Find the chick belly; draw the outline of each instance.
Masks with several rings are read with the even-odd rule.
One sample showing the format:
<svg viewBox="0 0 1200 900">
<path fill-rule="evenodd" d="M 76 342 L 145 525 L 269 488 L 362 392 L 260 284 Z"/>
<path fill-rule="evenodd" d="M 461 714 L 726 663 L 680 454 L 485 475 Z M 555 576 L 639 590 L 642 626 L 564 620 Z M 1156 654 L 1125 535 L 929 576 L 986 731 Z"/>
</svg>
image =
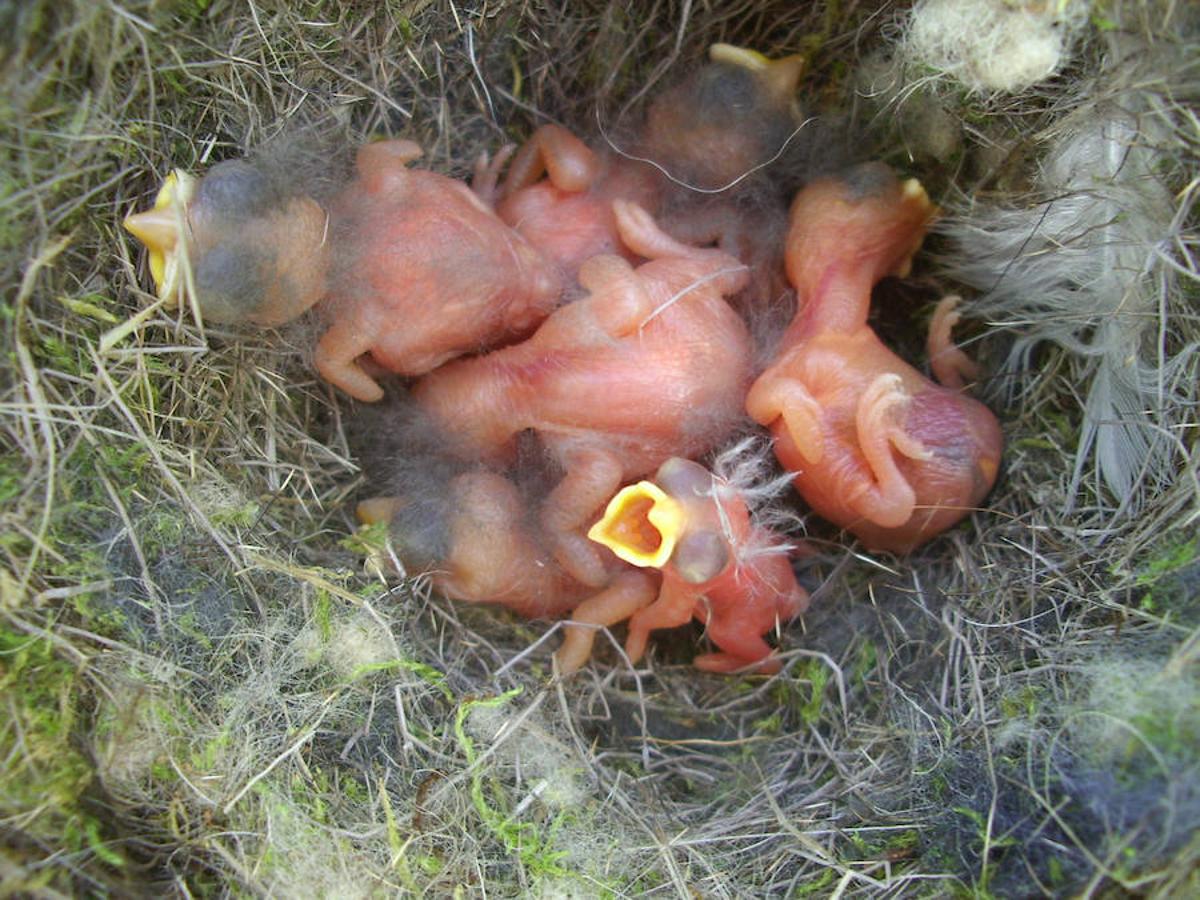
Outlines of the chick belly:
<svg viewBox="0 0 1200 900">
<path fill-rule="evenodd" d="M 611 201 L 591 193 L 572 194 L 558 190 L 549 185 L 534 185 L 501 204 L 498 212 L 502 220 L 512 227 L 535 248 L 555 263 L 567 277 L 574 279 L 582 263 L 590 257 L 602 254 L 620 254 L 631 260 L 637 259 L 622 244 L 617 234 Z"/>
<path fill-rule="evenodd" d="M 381 365 L 400 375 L 420 375 L 463 353 L 475 352 L 530 331 L 549 310 L 538 314 L 528 306 L 529 296 L 509 257 L 478 252 L 461 261 L 440 258 L 431 251 L 408 258 L 394 257 L 371 273 L 364 302 L 378 304 L 381 326 L 371 353 Z"/>
<path fill-rule="evenodd" d="M 1001 442 L 999 428 L 989 410 L 977 401 L 933 385 L 913 396 L 903 415 L 903 428 L 933 454 L 929 460 L 915 460 L 893 451 L 897 466 L 916 494 L 916 509 L 907 521 L 896 527 L 883 527 L 869 520 L 854 507 L 853 498 L 861 495 L 865 486 L 876 484 L 876 478 L 858 449 L 853 415 L 829 414 L 824 422 L 825 455 L 816 466 L 806 462 L 781 419 L 771 426 L 777 438 L 776 453 L 783 467 L 795 473 L 793 482 L 798 492 L 819 516 L 854 533 L 868 548 L 908 553 L 958 522 L 980 503 L 994 484 Z"/>
<path fill-rule="evenodd" d="M 728 433 L 740 417 L 740 406 L 746 380 L 742 364 L 703 353 L 691 355 L 684 351 L 678 354 L 607 353 L 588 359 L 576 359 L 571 366 L 557 370 L 545 369 L 529 383 L 532 427 L 543 433 L 571 436 L 594 433 L 620 449 L 629 458 L 652 468 L 670 456 L 693 456 L 704 452 Z"/>
</svg>

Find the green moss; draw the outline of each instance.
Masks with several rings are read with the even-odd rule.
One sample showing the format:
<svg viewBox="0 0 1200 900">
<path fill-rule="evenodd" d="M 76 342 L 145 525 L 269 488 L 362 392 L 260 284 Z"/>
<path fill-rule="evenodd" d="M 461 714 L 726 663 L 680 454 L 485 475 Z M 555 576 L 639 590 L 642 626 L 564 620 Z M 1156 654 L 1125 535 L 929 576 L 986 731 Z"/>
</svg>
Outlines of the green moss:
<svg viewBox="0 0 1200 900">
<path fill-rule="evenodd" d="M 828 896 L 828 890 L 835 878 L 835 870 L 831 868 L 824 868 L 818 876 L 810 880 L 797 884 L 793 896 L 797 897 L 820 896 Z"/>
<path fill-rule="evenodd" d="M 55 334 L 47 333 L 41 336 L 39 347 L 35 356 L 48 367 L 66 374 L 78 377 L 89 377 L 93 370 L 92 360 L 86 350 L 87 344 L 82 341 L 65 341 Z"/>
<path fill-rule="evenodd" d="M 158 506 L 141 517 L 138 522 L 139 537 L 144 552 L 151 556 L 155 556 L 164 551 L 169 551 L 178 547 L 188 528 L 186 520 L 178 508 Z"/>
<path fill-rule="evenodd" d="M 1028 718 L 1031 722 L 1037 720 L 1041 706 L 1041 692 L 1033 686 L 1026 686 L 1015 693 L 1006 695 L 1000 699 L 1000 709 L 1005 719 Z"/>
<path fill-rule="evenodd" d="M 400 670 L 411 672 L 438 689 L 447 701 L 453 701 L 453 694 L 446 685 L 446 675 L 431 666 L 417 661 L 398 658 L 377 663 L 364 664 L 355 668 L 349 675 L 349 680 L 353 681 L 376 673 Z"/>
<path fill-rule="evenodd" d="M 875 670 L 878 660 L 876 645 L 870 641 L 864 641 L 858 648 L 851 671 L 851 679 L 853 684 L 866 688 L 870 687 L 868 676 Z"/>
<path fill-rule="evenodd" d="M 1135 585 L 1144 591 L 1138 599 L 1138 609 L 1153 615 L 1164 615 L 1179 608 L 1195 604 L 1196 588 L 1187 584 L 1188 578 L 1174 577 L 1181 574 L 1196 561 L 1200 538 L 1193 538 L 1170 544 L 1143 563 L 1135 579 Z M 1191 580 L 1197 577 L 1194 573 Z"/>
<path fill-rule="evenodd" d="M 332 636 L 332 601 L 329 592 L 318 587 L 315 592 L 314 609 L 313 615 L 318 634 L 322 643 L 327 644 Z"/>
<path fill-rule="evenodd" d="M 566 853 L 555 846 L 555 837 L 565 821 L 564 815 L 556 817 L 548 828 L 536 826 L 530 822 L 513 821 L 508 814 L 506 792 L 497 779 L 486 776 L 477 764 L 478 755 L 465 727 L 466 720 L 472 709 L 502 706 L 522 692 L 519 687 L 494 697 L 480 700 L 469 700 L 460 705 L 455 717 L 454 731 L 472 774 L 470 794 L 474 808 L 486 827 L 508 852 L 516 856 L 529 873 L 537 878 L 556 877 L 573 877 L 574 873 L 560 864 Z"/>
<path fill-rule="evenodd" d="M 259 504 L 251 499 L 240 504 L 214 510 L 208 515 L 213 524 L 220 526 L 250 527 L 257 521 L 261 513 L 261 508 Z"/>
<path fill-rule="evenodd" d="M 776 735 L 782 732 L 783 719 L 781 714 L 777 712 L 769 716 L 758 720 L 753 723 L 753 729 L 756 734 L 763 735 Z"/>
<path fill-rule="evenodd" d="M 210 772 L 215 769 L 228 752 L 231 746 L 231 735 L 223 729 L 214 737 L 209 739 L 202 744 L 199 749 L 192 753 L 190 762 L 193 768 L 201 772 Z"/>
<path fill-rule="evenodd" d="M 100 821 L 81 805 L 93 778 L 91 764 L 74 746 L 74 730 L 79 717 L 83 684 L 76 668 L 56 656 L 51 641 L 30 636 L 0 625 L 0 697 L 4 698 L 5 713 L 0 730 L 0 756 L 6 763 L 0 770 L 0 806 L 6 819 L 20 819 L 24 831 L 73 852 L 90 855 L 111 866 L 123 865 L 123 858 L 106 841 Z"/>
<path fill-rule="evenodd" d="M 774 696 L 780 708 L 798 716 L 805 725 L 814 725 L 820 720 L 824 703 L 824 691 L 829 679 L 829 669 L 818 659 L 809 659 L 804 661 L 795 668 L 795 677 L 791 679 L 780 679 L 774 689 Z"/>
</svg>

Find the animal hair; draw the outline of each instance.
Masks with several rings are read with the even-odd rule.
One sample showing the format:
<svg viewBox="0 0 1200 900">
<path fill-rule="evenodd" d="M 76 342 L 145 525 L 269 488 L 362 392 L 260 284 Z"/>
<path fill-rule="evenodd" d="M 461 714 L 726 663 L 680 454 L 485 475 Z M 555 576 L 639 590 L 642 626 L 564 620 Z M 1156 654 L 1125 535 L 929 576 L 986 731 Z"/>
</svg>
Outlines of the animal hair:
<svg viewBox="0 0 1200 900">
<path fill-rule="evenodd" d="M 971 202 L 942 226 L 955 245 L 947 274 L 982 291 L 974 308 L 1016 334 L 1003 369 L 1010 392 L 1027 380 L 1014 377 L 1037 363 L 1036 348 L 1050 342 L 1069 353 L 1082 400 L 1083 417 L 1068 494 L 1068 510 L 1087 479 L 1120 500 L 1115 513 L 1137 513 L 1148 495 L 1174 480 L 1180 457 L 1179 418 L 1194 390 L 1192 351 L 1172 333 L 1172 318 L 1189 282 L 1200 280 L 1192 230 L 1195 189 L 1176 194 L 1170 177 L 1177 161 L 1163 147 L 1189 135 L 1194 148 L 1200 128 L 1166 92 L 1174 81 L 1162 73 L 1185 73 L 1189 65 L 1162 48 L 1136 54 L 1126 41 L 1103 77 L 1075 100 L 1077 108 L 1044 138 L 1049 144 L 1028 203 L 1019 206 Z"/>
<path fill-rule="evenodd" d="M 1023 2 L 1011 0 L 920 0 L 910 14 L 901 46 L 904 57 L 942 76 L 953 78 L 973 91 L 984 94 L 1020 91 L 1054 75 L 1070 57 L 1076 38 L 1088 22 L 1090 0 L 1062 0 L 1058 2 Z"/>
</svg>

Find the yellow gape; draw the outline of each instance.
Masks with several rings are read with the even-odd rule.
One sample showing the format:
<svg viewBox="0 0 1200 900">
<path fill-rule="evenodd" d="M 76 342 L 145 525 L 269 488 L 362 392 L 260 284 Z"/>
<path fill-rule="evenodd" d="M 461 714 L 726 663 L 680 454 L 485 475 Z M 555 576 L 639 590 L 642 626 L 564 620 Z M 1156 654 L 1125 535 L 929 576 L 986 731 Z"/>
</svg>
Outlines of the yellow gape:
<svg viewBox="0 0 1200 900">
<path fill-rule="evenodd" d="M 618 492 L 609 503 L 602 518 L 588 532 L 589 539 L 606 546 L 622 560 L 639 567 L 662 568 L 670 558 L 686 523 L 683 506 L 651 481 L 641 481 Z"/>
<path fill-rule="evenodd" d="M 177 168 L 166 177 L 157 195 L 152 210 L 126 216 L 123 226 L 149 249 L 149 267 L 159 297 L 167 299 L 175 292 L 179 262 L 178 246 L 185 210 L 195 194 L 196 178 Z"/>
</svg>

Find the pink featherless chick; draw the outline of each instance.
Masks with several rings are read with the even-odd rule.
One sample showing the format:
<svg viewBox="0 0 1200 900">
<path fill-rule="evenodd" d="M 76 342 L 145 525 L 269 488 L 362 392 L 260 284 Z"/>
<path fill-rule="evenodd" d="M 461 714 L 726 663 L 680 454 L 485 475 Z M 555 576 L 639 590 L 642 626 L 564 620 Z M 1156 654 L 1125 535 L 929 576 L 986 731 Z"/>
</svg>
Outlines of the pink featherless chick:
<svg viewBox="0 0 1200 900">
<path fill-rule="evenodd" d="M 358 400 L 374 402 L 383 392 L 367 369 L 372 367 L 403 375 L 419 375 L 447 360 L 528 334 L 558 303 L 563 287 L 557 268 L 504 223 L 466 185 L 436 173 L 407 167 L 422 151 L 409 140 L 392 140 L 364 145 L 357 153 L 357 176 L 322 206 L 274 159 L 221 162 L 200 180 L 176 170 L 167 177 L 151 210 L 127 216 L 124 226 L 148 247 L 150 268 L 159 296 L 171 303 L 188 296 L 204 318 L 215 322 L 272 326 L 288 323 L 313 306 L 326 329 L 315 347 L 315 365 L 324 378 Z"/>
<path fill-rule="evenodd" d="M 631 615 L 626 651 L 634 663 L 642 657 L 651 631 L 679 626 L 694 618 L 703 623 L 718 652 L 698 655 L 692 663 L 702 671 L 727 672 L 752 667 L 759 672 L 776 672 L 779 666 L 763 636 L 807 609 L 808 593 L 798 584 L 789 559 L 789 548 L 774 532 L 752 522 L 742 490 L 695 462 L 673 457 L 662 464 L 652 479 L 626 487 L 610 502 L 601 520 L 590 529 L 589 536 L 632 565 L 662 569 L 662 583 L 656 601 Z"/>
<path fill-rule="evenodd" d="M 652 99 L 641 123 L 622 152 L 593 148 L 559 124 L 541 126 L 517 152 L 502 183 L 498 177 L 512 150 L 506 147 L 490 163 L 485 156 L 476 168 L 475 189 L 495 206 L 499 216 L 560 265 L 565 278 L 572 279 L 584 261 L 597 254 L 620 254 L 633 261 L 636 257 L 619 238 L 611 201 L 628 200 L 656 215 L 668 207 L 671 217 L 661 221 L 667 231 L 690 244 L 719 241 L 722 248 L 749 261 L 760 243 L 750 238 L 762 234 L 755 221 L 769 215 L 768 205 L 757 201 L 740 210 L 732 199 L 744 200 L 747 186 L 762 187 L 755 174 L 770 165 L 787 144 L 799 122 L 794 96 L 803 61 L 797 56 L 773 61 L 755 52 L 718 43 L 709 50 L 710 62 Z"/>
<path fill-rule="evenodd" d="M 793 203 L 786 249 L 787 273 L 798 294 L 800 310 L 780 344 L 777 358 L 755 383 L 745 402 L 749 415 L 775 433 L 777 458 L 794 476 L 794 486 L 818 514 L 856 534 L 867 547 L 905 552 L 931 539 L 977 508 L 997 478 L 1003 436 L 994 415 L 982 404 L 962 393 L 963 380 L 974 375 L 974 364 L 950 341 L 957 297 L 940 302 L 930 328 L 928 344 L 937 385 L 886 348 L 867 323 L 872 286 L 885 276 L 908 274 L 912 258 L 937 211 L 917 180 L 899 181 L 886 166 L 875 164 L 857 168 L 844 178 L 815 181 L 800 192 Z"/>
<path fill-rule="evenodd" d="M 421 493 L 430 489 L 429 482 L 394 496 L 376 497 L 359 504 L 357 514 L 362 523 L 386 522 L 407 574 L 427 573 L 436 589 L 453 600 L 503 606 L 526 618 L 560 618 L 570 614 L 578 624 L 566 627 L 564 643 L 555 654 L 560 673 L 571 674 L 589 660 L 595 638 L 595 626 L 622 621 L 654 600 L 658 587 L 653 575 L 628 567 L 612 567 L 604 585 L 586 586 L 569 575 L 548 550 L 535 505 L 508 477 L 481 467 L 469 467 L 443 485 L 434 480 L 438 494 L 434 502 L 421 503 Z"/>
<path fill-rule="evenodd" d="M 529 334 L 558 303 L 563 285 L 555 266 L 503 222 L 464 184 L 429 171 L 407 168 L 422 152 L 412 141 L 394 140 L 364 145 L 357 154 L 358 177 L 333 200 L 330 210 L 338 251 L 331 271 L 324 315 L 331 324 L 316 347 L 316 365 L 323 376 L 358 400 L 376 401 L 383 392 L 358 359 L 365 355 L 388 371 L 405 376 L 421 375 L 462 354 L 474 352 Z"/>
<path fill-rule="evenodd" d="M 573 578 L 592 587 L 607 583 L 612 571 L 583 532 L 622 484 L 650 472 L 672 455 L 702 455 L 723 440 L 742 417 L 741 405 L 751 376 L 751 346 L 746 327 L 724 298 L 746 284 L 746 267 L 722 251 L 683 246 L 660 231 L 650 215 L 635 205 L 616 201 L 614 207 L 619 234 L 630 250 L 650 260 L 636 268 L 620 256 L 597 256 L 585 262 L 578 275 L 587 295 L 556 310 L 527 341 L 479 357 L 454 361 L 418 381 L 412 397 L 440 428 L 447 451 L 466 459 L 502 466 L 512 460 L 517 433 L 531 429 L 565 472 L 542 503 L 541 520 L 554 555 Z"/>
</svg>

